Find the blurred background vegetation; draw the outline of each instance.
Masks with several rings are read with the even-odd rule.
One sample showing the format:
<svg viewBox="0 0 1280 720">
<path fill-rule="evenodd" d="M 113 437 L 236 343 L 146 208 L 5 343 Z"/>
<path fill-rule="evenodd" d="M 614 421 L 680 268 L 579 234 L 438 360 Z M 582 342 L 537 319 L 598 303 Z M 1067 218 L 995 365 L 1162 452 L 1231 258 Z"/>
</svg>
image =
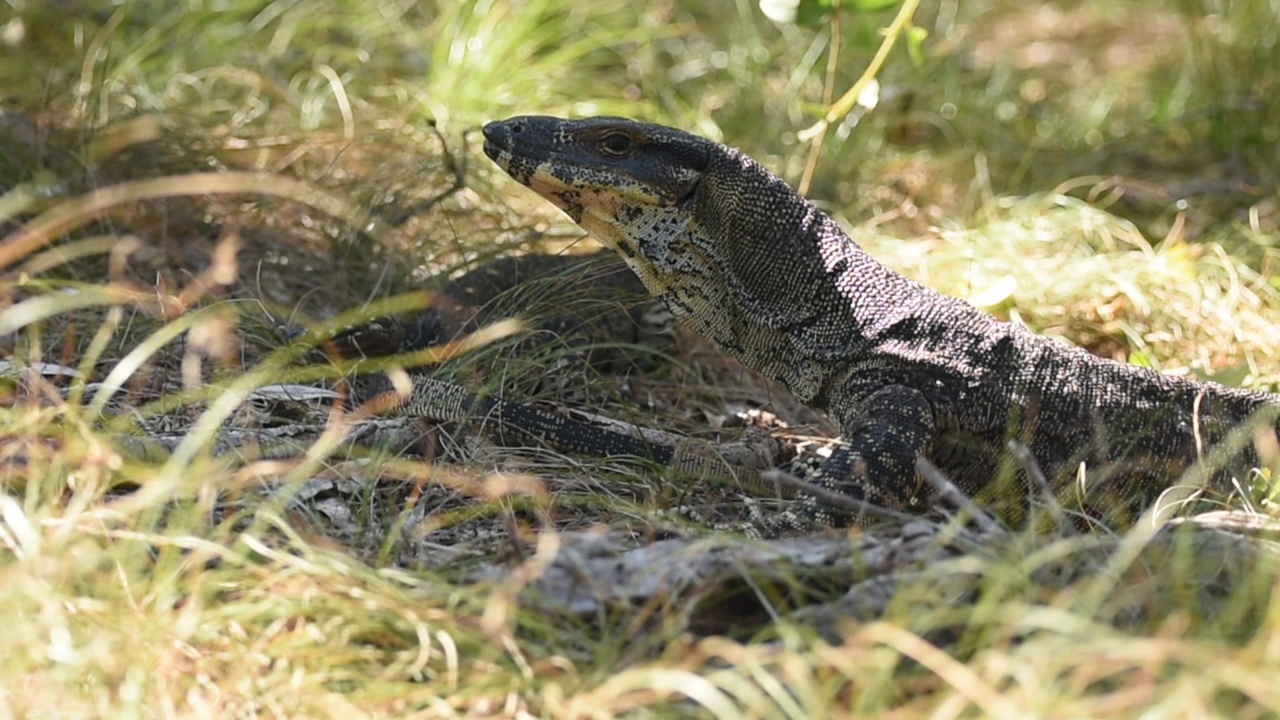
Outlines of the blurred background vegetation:
<svg viewBox="0 0 1280 720">
<path fill-rule="evenodd" d="M 363 134 L 435 122 L 454 132 L 474 127 L 482 121 L 522 111 L 573 114 L 619 113 L 692 128 L 772 159 L 791 175 L 798 130 L 810 124 L 820 109 L 835 16 L 841 41 L 833 82 L 839 92 L 860 75 L 897 3 L 868 2 L 811 18 L 808 25 L 772 22 L 753 3 L 722 0 L 638 5 L 608 0 L 448 3 L 303 0 L 292 2 L 110 2 L 9 0 L 3 41 L 8 51 L 2 77 L 6 101 L 55 113 L 59 122 L 94 130 L 145 112 L 165 112 L 198 118 L 209 132 L 248 140 L 322 128 Z M 925 2 L 913 22 L 928 34 L 913 62 L 901 49 L 880 75 L 879 111 L 846 121 L 829 144 L 826 171 L 832 198 L 869 158 L 896 150 L 988 157 L 989 185 L 998 194 L 1043 190 L 1084 174 L 1213 169 L 1265 183 L 1280 136 L 1276 124 L 1276 6 L 1267 0 L 1251 2 L 1173 0 L 1151 4 L 985 2 Z"/>
<path fill-rule="evenodd" d="M 6 379 L 0 398 L 0 618 L 9 642 L 0 658 L 0 716 L 133 716 L 498 714 L 600 717 L 653 706 L 660 715 L 778 716 L 964 714 L 981 693 L 1039 714 L 1086 717 L 1163 707 L 1166 715 L 1264 716 L 1277 714 L 1274 576 L 1259 572 L 1257 588 L 1224 591 L 1222 613 L 1199 605 L 1198 583 L 1047 588 L 1032 580 L 1031 550 L 968 558 L 990 582 L 972 608 L 925 582 L 900 590 L 906 599 L 891 620 L 919 636 L 877 632 L 835 650 L 785 634 L 778 645 L 704 644 L 624 618 L 567 624 L 520 609 L 504 591 L 386 565 L 400 525 L 378 523 L 372 502 L 353 511 L 373 530 L 373 552 L 309 534 L 277 497 L 227 507 L 219 499 L 294 471 L 227 461 L 204 451 L 151 464 L 118 453 L 84 382 L 100 380 L 145 339 L 144 357 L 184 380 L 278 382 L 280 366 L 253 362 L 281 346 L 278 323 L 326 317 L 494 255 L 589 246 L 567 221 L 496 171 L 477 150 L 481 123 L 514 114 L 623 115 L 676 125 L 741 147 L 798 186 L 812 151 L 805 132 L 863 73 L 901 5 L 893 0 L 718 0 L 635 2 L 627 0 L 0 0 L 0 343 L 6 354 L 83 369 L 68 393 L 50 386 L 24 396 Z M 1280 0 L 1156 0 L 1152 2 L 924 0 L 862 101 L 825 133 L 808 193 L 877 257 L 921 282 L 1109 357 L 1251 387 L 1280 388 Z M 958 662 L 926 653 L 924 637 L 962 639 Z M 1063 539 L 1034 562 L 1088 551 Z M 1129 602 L 1144 609 L 1123 630 L 1112 626 Z M 190 395 L 188 422 L 215 405 Z"/>
</svg>

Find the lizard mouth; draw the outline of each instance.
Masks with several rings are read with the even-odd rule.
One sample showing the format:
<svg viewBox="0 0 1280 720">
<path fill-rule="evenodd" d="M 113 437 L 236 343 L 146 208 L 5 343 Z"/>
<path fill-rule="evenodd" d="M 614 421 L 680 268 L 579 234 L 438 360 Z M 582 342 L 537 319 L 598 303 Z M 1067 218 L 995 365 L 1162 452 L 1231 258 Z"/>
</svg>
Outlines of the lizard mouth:
<svg viewBox="0 0 1280 720">
<path fill-rule="evenodd" d="M 509 160 L 514 154 L 514 141 L 513 134 L 521 132 L 524 128 L 512 120 L 489 122 L 483 126 L 482 133 L 485 139 L 483 146 L 483 152 L 492 160 L 505 168 L 504 160 Z"/>
<path fill-rule="evenodd" d="M 486 139 L 483 145 L 483 153 L 489 158 L 500 165 L 502 165 L 500 158 L 505 154 L 509 154 L 509 151 L 503 148 L 493 141 Z"/>
</svg>

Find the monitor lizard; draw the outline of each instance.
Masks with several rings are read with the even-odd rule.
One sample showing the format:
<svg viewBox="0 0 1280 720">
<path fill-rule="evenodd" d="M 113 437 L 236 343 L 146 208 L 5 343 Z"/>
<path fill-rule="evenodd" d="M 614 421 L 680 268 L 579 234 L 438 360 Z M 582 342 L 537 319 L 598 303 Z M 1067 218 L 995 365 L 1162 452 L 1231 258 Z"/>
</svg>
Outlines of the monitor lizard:
<svg viewBox="0 0 1280 720">
<path fill-rule="evenodd" d="M 564 119 L 525 115 L 485 125 L 484 152 L 512 177 L 551 202 L 597 239 L 618 253 L 653 295 L 666 303 L 676 318 L 836 421 L 846 442 L 819 467 L 814 485 L 857 500 L 912 512 L 926 512 L 934 501 L 917 468 L 927 459 L 966 493 L 1015 518 L 1026 511 L 1028 471 L 1008 459 L 1008 441 L 1020 441 L 1074 510 L 1122 521 L 1154 503 L 1194 466 L 1206 485 L 1228 493 L 1261 462 L 1259 447 L 1275 447 L 1280 396 L 1177 377 L 1103 358 L 1039 335 L 914 282 L 879 263 L 846 235 L 835 221 L 743 152 L 677 129 L 620 118 Z M 841 525 L 860 519 L 814 494 L 801 493 L 786 511 L 786 523 Z M 1230 432 L 1256 416 L 1261 417 L 1242 433 Z M 1249 431 L 1273 436 L 1255 444 Z"/>
<path fill-rule="evenodd" d="M 713 443 L 573 409 L 577 387 L 556 387 L 555 404 L 521 399 L 531 382 L 545 384 L 567 374 L 565 364 L 578 364 L 591 373 L 620 374 L 634 367 L 650 369 L 675 348 L 672 316 L 664 304 L 651 298 L 642 283 L 610 249 L 578 255 L 531 253 L 487 259 L 454 279 L 440 283 L 424 309 L 414 314 L 382 317 L 343 331 L 322 345 L 335 359 L 354 360 L 432 349 L 474 333 L 484 325 L 507 318 L 521 318 L 529 331 L 518 334 L 513 347 L 498 348 L 491 362 L 475 362 L 468 352 L 467 367 L 484 367 L 503 382 L 495 393 L 476 392 L 433 365 L 412 369 L 409 390 L 400 396 L 387 376 L 377 373 L 358 377 L 352 388 L 357 403 L 385 397 L 389 416 L 480 425 L 504 445 L 517 445 L 531 440 L 560 452 L 600 457 L 631 456 L 653 462 L 681 476 L 742 486 L 760 493 L 789 495 L 790 488 L 766 481 L 760 476 L 791 457 L 794 447 L 766 430 L 767 422 L 749 413 L 737 419 L 749 427 L 740 438 Z M 272 453 L 295 453 L 296 444 L 278 442 Z M 550 358 L 559 362 L 553 368 L 542 363 Z M 512 369 L 517 358 L 525 373 Z"/>
</svg>

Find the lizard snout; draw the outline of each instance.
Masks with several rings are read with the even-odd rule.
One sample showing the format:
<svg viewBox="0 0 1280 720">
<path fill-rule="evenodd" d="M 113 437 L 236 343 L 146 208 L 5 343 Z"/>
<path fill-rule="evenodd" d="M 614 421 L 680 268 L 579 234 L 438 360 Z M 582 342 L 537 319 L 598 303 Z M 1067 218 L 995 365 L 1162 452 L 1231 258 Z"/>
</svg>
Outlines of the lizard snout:
<svg viewBox="0 0 1280 720">
<path fill-rule="evenodd" d="M 521 125 L 518 130 L 512 127 L 517 124 L 514 120 L 490 122 L 484 125 L 482 132 L 485 140 L 483 149 L 486 155 L 492 159 L 496 159 L 497 154 L 504 151 L 509 153 L 512 148 L 512 135 L 523 130 Z"/>
</svg>

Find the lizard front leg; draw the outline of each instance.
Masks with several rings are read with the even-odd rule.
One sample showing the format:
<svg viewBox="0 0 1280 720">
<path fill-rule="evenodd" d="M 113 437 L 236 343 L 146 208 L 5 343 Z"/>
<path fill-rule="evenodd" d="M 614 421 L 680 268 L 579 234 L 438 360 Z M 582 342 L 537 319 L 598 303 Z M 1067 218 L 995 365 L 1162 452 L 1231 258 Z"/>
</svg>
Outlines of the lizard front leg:
<svg viewBox="0 0 1280 720">
<path fill-rule="evenodd" d="M 821 465 L 811 483 L 819 487 L 858 500 L 890 509 L 917 512 L 922 511 L 915 468 L 915 460 L 930 447 L 936 436 L 933 409 L 919 390 L 903 385 L 884 385 L 866 394 L 852 407 L 840 409 L 837 418 L 841 423 L 845 444 L 839 447 Z M 828 526 L 844 526 L 859 520 L 859 515 L 823 502 L 812 495 L 801 493 L 796 502 L 796 514 Z M 851 393 L 845 397 L 858 397 Z"/>
</svg>

